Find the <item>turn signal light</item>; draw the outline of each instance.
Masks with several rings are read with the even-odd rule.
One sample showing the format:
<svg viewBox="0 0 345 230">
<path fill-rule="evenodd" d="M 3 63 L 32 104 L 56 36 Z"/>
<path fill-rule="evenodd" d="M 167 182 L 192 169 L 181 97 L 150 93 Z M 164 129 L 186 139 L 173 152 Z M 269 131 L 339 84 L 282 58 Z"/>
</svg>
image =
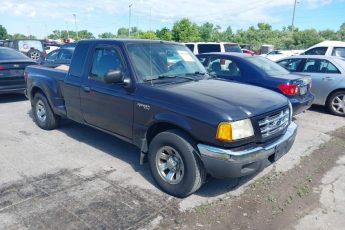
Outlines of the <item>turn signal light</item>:
<svg viewBox="0 0 345 230">
<path fill-rule="evenodd" d="M 228 122 L 221 122 L 218 126 L 216 135 L 216 139 L 220 140 L 224 140 L 227 141 L 232 140 L 232 128 L 230 123 Z"/>
<path fill-rule="evenodd" d="M 278 89 L 284 93 L 284 94 L 289 95 L 294 95 L 298 94 L 298 85 L 294 84 L 279 84 L 278 87 Z"/>
</svg>

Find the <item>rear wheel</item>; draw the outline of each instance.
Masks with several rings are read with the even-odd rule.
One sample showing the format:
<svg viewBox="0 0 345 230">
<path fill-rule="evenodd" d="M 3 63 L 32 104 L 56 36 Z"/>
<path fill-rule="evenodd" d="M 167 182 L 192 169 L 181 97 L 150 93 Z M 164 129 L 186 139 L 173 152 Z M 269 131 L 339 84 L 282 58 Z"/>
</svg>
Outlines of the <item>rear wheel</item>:
<svg viewBox="0 0 345 230">
<path fill-rule="evenodd" d="M 339 116 L 345 116 L 345 91 L 337 91 L 330 95 L 330 96 L 327 102 L 327 106 L 329 111 L 333 114 Z"/>
<path fill-rule="evenodd" d="M 174 196 L 181 197 L 185 197 L 191 194 L 200 188 L 204 181 L 206 176 L 206 172 L 201 161 L 197 155 L 197 151 L 193 144 L 193 141 L 184 133 L 178 130 L 170 130 L 157 134 L 150 143 L 148 159 L 152 175 L 159 186 L 166 192 Z"/>
<path fill-rule="evenodd" d="M 33 108 L 33 113 L 36 124 L 41 128 L 46 130 L 50 130 L 54 129 L 59 126 L 60 117 L 54 114 L 45 96 L 40 93 L 36 93 L 34 97 Z"/>
<path fill-rule="evenodd" d="M 38 60 L 41 58 L 42 54 L 39 50 L 35 49 L 30 49 L 27 54 L 27 56 L 33 60 L 37 61 Z"/>
</svg>

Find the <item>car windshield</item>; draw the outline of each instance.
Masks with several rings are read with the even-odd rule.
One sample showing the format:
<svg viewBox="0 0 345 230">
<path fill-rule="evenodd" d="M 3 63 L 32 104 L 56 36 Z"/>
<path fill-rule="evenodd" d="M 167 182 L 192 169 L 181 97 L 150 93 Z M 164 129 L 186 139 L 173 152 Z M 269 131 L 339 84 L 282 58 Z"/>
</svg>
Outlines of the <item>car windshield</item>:
<svg viewBox="0 0 345 230">
<path fill-rule="evenodd" d="M 41 52 L 43 52 L 43 47 L 42 42 L 41 42 L 37 40 L 20 40 L 19 42 L 18 40 L 18 45 L 19 51 L 24 52 L 28 52 L 31 48 L 39 50 Z"/>
<path fill-rule="evenodd" d="M 225 53 L 226 52 L 235 52 L 242 53 L 242 51 L 239 45 L 235 44 L 224 44 Z"/>
<path fill-rule="evenodd" d="M 186 78 L 186 75 L 194 75 L 195 79 L 201 74 L 206 73 L 206 70 L 196 57 L 191 52 L 186 46 L 177 44 L 155 43 L 133 43 L 127 45 L 129 56 L 134 66 L 134 68 L 137 74 L 143 81 L 147 81 L 171 77 L 174 78 Z"/>
<path fill-rule="evenodd" d="M 278 64 L 268 59 L 263 57 L 256 56 L 254 57 L 246 57 L 246 58 L 248 61 L 256 66 L 266 73 L 267 75 L 272 76 L 284 75 L 289 74 L 289 72 Z"/>
<path fill-rule="evenodd" d="M 5 48 L 0 48 L 0 60 L 7 60 L 24 59 L 28 59 L 28 57 L 21 53 L 11 49 Z"/>
</svg>

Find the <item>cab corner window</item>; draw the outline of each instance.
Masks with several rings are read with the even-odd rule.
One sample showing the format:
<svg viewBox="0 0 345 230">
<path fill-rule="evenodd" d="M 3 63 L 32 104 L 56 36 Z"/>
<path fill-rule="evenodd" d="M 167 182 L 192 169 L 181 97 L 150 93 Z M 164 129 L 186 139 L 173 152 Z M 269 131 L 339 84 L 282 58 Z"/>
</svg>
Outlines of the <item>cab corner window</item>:
<svg viewBox="0 0 345 230">
<path fill-rule="evenodd" d="M 121 70 L 123 66 L 121 60 L 120 56 L 118 52 L 115 48 L 96 48 L 94 55 L 93 63 L 90 78 L 94 80 L 104 81 L 104 78 L 107 72 L 111 70 Z"/>
</svg>

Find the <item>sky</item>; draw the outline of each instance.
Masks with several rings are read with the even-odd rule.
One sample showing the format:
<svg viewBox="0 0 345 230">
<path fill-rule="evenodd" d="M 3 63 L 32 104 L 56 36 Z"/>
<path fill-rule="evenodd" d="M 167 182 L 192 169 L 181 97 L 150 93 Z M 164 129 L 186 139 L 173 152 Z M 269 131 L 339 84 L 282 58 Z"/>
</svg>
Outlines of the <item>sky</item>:
<svg viewBox="0 0 345 230">
<path fill-rule="evenodd" d="M 291 26 L 294 0 L 172 0 L 168 1 L 150 0 L 1 0 L 0 15 L 0 25 L 4 26 L 10 34 L 16 33 L 31 34 L 39 38 L 44 38 L 54 30 L 76 30 L 73 14 L 76 15 L 77 30 L 87 29 L 96 36 L 104 32 L 116 33 L 119 27 L 129 27 L 129 7 L 131 3 L 131 26 L 136 26 L 142 30 L 154 30 L 166 27 L 171 28 L 174 22 L 185 17 L 198 24 L 209 22 L 220 26 L 224 31 L 229 24 L 234 31 L 238 29 L 245 29 L 260 22 L 269 23 L 275 29 L 280 29 L 284 26 Z M 345 0 L 297 0 L 294 26 L 301 29 L 312 28 L 319 30 L 329 29 L 338 30 L 341 24 L 345 22 Z"/>
</svg>

